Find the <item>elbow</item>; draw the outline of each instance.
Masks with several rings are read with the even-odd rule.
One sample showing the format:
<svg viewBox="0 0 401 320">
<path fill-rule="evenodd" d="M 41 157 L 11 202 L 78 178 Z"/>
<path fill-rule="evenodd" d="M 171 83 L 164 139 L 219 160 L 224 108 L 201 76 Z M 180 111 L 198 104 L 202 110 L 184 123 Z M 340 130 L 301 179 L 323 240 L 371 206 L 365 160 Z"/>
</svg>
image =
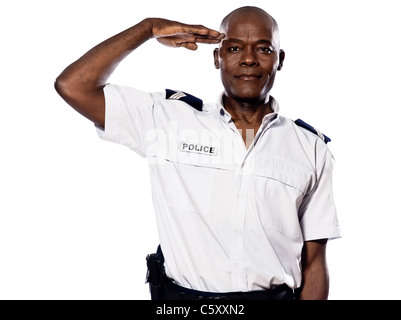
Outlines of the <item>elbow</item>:
<svg viewBox="0 0 401 320">
<path fill-rule="evenodd" d="M 56 91 L 64 100 L 68 101 L 72 91 L 73 91 L 71 87 L 72 87 L 68 80 L 61 74 L 55 79 L 54 83 L 54 87 Z"/>
<path fill-rule="evenodd" d="M 59 76 L 55 79 L 54 83 L 54 87 L 56 91 L 56 92 L 60 94 L 61 90 L 62 92 L 62 87 L 63 85 L 62 80 L 60 76 Z"/>
<path fill-rule="evenodd" d="M 62 97 L 65 102 L 78 112 L 96 124 L 99 128 L 104 128 L 105 119 L 105 103 L 104 94 L 102 89 L 94 90 L 90 90 L 80 81 L 75 77 L 69 77 L 62 73 L 54 80 L 54 87 L 57 93 Z"/>
<path fill-rule="evenodd" d="M 63 100 L 69 105 L 74 108 L 77 106 L 82 98 L 80 89 L 77 85 L 77 82 L 72 79 L 73 78 L 67 76 L 63 73 L 62 73 L 55 79 L 54 83 L 54 87 L 56 91 Z"/>
</svg>

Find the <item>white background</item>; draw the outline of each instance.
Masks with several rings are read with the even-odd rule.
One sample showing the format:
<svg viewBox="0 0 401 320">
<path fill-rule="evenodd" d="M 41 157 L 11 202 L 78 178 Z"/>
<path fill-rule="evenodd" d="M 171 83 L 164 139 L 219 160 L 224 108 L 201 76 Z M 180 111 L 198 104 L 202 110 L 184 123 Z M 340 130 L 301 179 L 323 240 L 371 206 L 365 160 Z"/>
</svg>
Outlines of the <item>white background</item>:
<svg viewBox="0 0 401 320">
<path fill-rule="evenodd" d="M 328 243 L 328 260 L 331 278 L 330 299 L 401 299 L 400 216 L 400 124 L 401 23 L 399 19 L 398 1 L 339 0 L 335 1 L 290 0 L 252 1 L 163 1 L 85 0 L 39 1 L 3 1 L 0 6 L 1 57 L 0 64 L 0 299 L 149 299 L 148 288 L 145 284 L 145 255 L 154 251 L 158 243 L 146 161 L 128 149 L 99 139 L 92 124 L 69 107 L 56 93 L 53 87 L 54 80 L 64 68 L 96 44 L 149 16 L 162 17 L 218 29 L 221 19 L 232 10 L 243 5 L 258 5 L 273 15 L 279 23 L 283 48 L 287 53 L 283 70 L 278 73 L 273 94 L 280 102 L 282 113 L 291 118 L 303 118 L 333 139 L 329 146 L 336 157 L 335 178 L 335 195 L 343 238 Z M 212 102 L 222 89 L 218 71 L 213 67 L 212 46 L 202 45 L 197 52 L 167 48 L 152 39 L 123 61 L 109 81 L 150 91 L 161 91 L 167 87 L 186 91 Z"/>
</svg>

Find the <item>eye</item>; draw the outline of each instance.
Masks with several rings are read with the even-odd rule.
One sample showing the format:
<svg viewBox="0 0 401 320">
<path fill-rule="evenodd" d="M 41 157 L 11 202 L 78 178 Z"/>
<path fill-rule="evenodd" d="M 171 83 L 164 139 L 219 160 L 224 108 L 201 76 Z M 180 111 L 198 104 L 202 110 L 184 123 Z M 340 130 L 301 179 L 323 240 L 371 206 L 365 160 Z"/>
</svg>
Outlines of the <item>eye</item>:
<svg viewBox="0 0 401 320">
<path fill-rule="evenodd" d="M 274 51 L 270 48 L 266 47 L 260 47 L 258 50 L 264 53 L 268 53 L 269 54 L 273 52 Z"/>
<path fill-rule="evenodd" d="M 237 46 L 231 46 L 233 47 L 229 47 L 228 50 L 230 52 L 237 52 L 241 49 Z"/>
</svg>

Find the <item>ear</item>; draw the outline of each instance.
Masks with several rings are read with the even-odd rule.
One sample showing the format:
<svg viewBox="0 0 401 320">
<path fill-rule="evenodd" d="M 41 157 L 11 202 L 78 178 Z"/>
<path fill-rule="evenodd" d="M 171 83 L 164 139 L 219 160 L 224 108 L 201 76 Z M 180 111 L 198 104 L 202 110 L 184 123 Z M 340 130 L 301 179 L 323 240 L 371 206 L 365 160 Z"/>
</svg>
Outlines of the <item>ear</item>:
<svg viewBox="0 0 401 320">
<path fill-rule="evenodd" d="M 219 59 L 219 49 L 217 48 L 215 48 L 213 52 L 214 58 L 214 64 L 216 69 L 219 69 L 220 68 Z"/>
<path fill-rule="evenodd" d="M 279 55 L 279 64 L 277 70 L 281 70 L 283 66 L 283 63 L 285 58 L 285 54 L 284 50 L 280 50 Z"/>
</svg>

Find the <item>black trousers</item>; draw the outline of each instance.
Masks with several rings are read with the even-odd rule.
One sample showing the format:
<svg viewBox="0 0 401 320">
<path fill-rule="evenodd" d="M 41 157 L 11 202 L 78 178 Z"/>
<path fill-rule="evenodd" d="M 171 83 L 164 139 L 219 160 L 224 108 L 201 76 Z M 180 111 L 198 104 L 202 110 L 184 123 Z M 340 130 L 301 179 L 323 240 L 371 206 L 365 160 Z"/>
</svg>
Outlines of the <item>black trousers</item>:
<svg viewBox="0 0 401 320">
<path fill-rule="evenodd" d="M 212 300 L 216 299 L 221 300 L 295 300 L 296 296 L 294 290 L 285 285 L 279 286 L 273 289 L 258 291 L 244 292 L 212 293 L 188 289 L 177 285 L 168 278 L 161 286 L 157 287 L 150 285 L 151 297 L 152 300 Z"/>
</svg>

